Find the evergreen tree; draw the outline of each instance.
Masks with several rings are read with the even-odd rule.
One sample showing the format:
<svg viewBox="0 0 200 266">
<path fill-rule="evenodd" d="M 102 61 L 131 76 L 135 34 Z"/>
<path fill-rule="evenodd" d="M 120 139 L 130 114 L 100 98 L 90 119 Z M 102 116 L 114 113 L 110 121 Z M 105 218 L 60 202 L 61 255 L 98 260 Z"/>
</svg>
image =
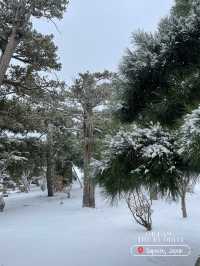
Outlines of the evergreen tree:
<svg viewBox="0 0 200 266">
<path fill-rule="evenodd" d="M 199 164 L 200 159 L 199 155 L 200 135 L 200 112 L 199 107 L 190 113 L 185 116 L 183 123 L 178 131 L 179 135 L 178 141 L 179 145 L 179 154 L 184 162 L 185 166 L 182 170 L 182 178 L 180 181 L 180 193 L 181 201 L 183 216 L 185 218 L 187 217 L 186 202 L 186 195 L 197 182 L 198 182 L 200 169 Z"/>
<path fill-rule="evenodd" d="M 71 88 L 72 97 L 74 97 L 75 101 L 80 105 L 81 109 L 83 125 L 83 133 L 84 149 L 84 180 L 83 203 L 83 207 L 95 207 L 95 188 L 94 179 L 91 172 L 91 162 L 94 155 L 95 147 L 95 129 L 96 115 L 95 108 L 103 104 L 110 94 L 110 90 L 112 74 L 107 71 L 101 73 L 91 73 L 87 72 L 82 74 L 79 74 L 79 78 L 75 80 L 74 84 Z"/>
<path fill-rule="evenodd" d="M 53 41 L 53 35 L 44 35 L 36 31 L 33 27 L 32 18 L 45 18 L 51 20 L 54 18 L 61 19 L 67 5 L 67 1 L 60 0 L 55 3 L 54 1 L 36 1 L 18 0 L 6 1 L 2 0 L 0 3 L 0 23 L 1 27 L 0 48 L 1 52 L 0 65 L 0 83 L 1 87 L 0 96 L 0 128 L 1 132 L 7 130 L 17 133 L 17 132 L 24 133 L 36 130 L 40 131 L 41 127 L 40 120 L 42 111 L 40 107 L 43 101 L 47 101 L 51 98 L 57 97 L 57 91 L 64 86 L 62 82 L 52 80 L 45 74 L 49 71 L 59 71 L 62 65 L 58 62 L 57 49 Z M 12 64 L 9 63 L 12 58 Z"/>
<path fill-rule="evenodd" d="M 175 5 L 172 10 L 177 16 L 185 16 L 189 15 L 190 9 L 191 9 L 192 1 L 190 0 L 175 0 Z"/>
<path fill-rule="evenodd" d="M 56 174 L 55 167 L 58 160 L 62 162 L 66 160 L 74 160 L 80 164 L 81 161 L 80 154 L 77 149 L 80 148 L 75 142 L 76 135 L 72 134 L 74 128 L 74 124 L 72 120 L 72 115 L 69 107 L 65 102 L 65 93 L 61 92 L 56 94 L 52 97 L 41 99 L 37 103 L 28 105 L 28 101 L 26 106 L 28 107 L 25 114 L 23 113 L 24 109 L 22 103 L 19 104 L 19 108 L 22 108 L 21 121 L 19 115 L 15 113 L 16 109 L 14 107 L 13 114 L 17 115 L 11 123 L 11 127 L 9 128 L 5 125 L 4 130 L 2 127 L 1 137 L 2 135 L 1 142 L 4 148 L 3 141 L 5 139 L 11 142 L 11 138 L 7 134 L 8 129 L 13 133 L 17 143 L 19 142 L 19 137 L 15 137 L 17 133 L 24 141 L 29 139 L 29 133 L 34 133 L 38 139 L 42 139 L 41 145 L 43 148 L 42 156 L 35 166 L 35 169 L 42 165 L 42 169 L 46 169 L 46 175 L 48 192 L 48 196 L 54 196 L 54 186 Z M 29 165 L 32 157 L 25 156 L 27 151 L 26 146 L 22 145 L 11 145 L 12 149 L 8 152 L 3 153 L 3 148 L 2 153 L 2 162 L 5 161 L 5 157 L 8 157 L 9 162 L 13 161 L 13 155 L 18 164 L 12 163 L 13 174 L 11 174 L 7 166 L 5 170 L 14 178 L 14 174 L 21 178 L 26 166 L 29 171 L 32 165 Z M 22 158 L 24 153 L 25 161 L 21 160 L 21 166 L 19 167 L 19 161 L 18 155 Z M 35 146 L 28 146 L 33 149 Z M 17 171 L 18 168 L 22 172 Z"/>
<path fill-rule="evenodd" d="M 100 167 L 100 171 L 97 177 L 97 181 L 104 189 L 106 193 L 112 200 L 119 199 L 125 196 L 126 199 L 133 198 L 133 207 L 137 202 L 137 197 L 146 198 L 145 194 L 141 191 L 145 190 L 151 192 L 154 187 L 158 194 L 164 197 L 170 197 L 173 199 L 181 198 L 181 206 L 183 218 L 187 218 L 186 201 L 186 194 L 196 182 L 199 174 L 199 169 L 194 162 L 193 152 L 187 148 L 191 145 L 190 139 L 186 137 L 184 132 L 188 124 L 192 124 L 188 121 L 181 129 L 171 132 L 163 129 L 159 124 L 140 127 L 135 124 L 126 128 L 122 128 L 116 135 L 107 137 L 105 144 L 105 150 L 103 154 L 104 159 Z M 143 225 L 148 228 L 152 224 L 146 221 Z M 150 210 L 148 208 L 147 218 L 150 218 L 149 213 Z M 127 201 L 129 206 L 130 201 Z M 194 143 L 191 144 L 193 148 Z"/>
<path fill-rule="evenodd" d="M 61 19 L 68 4 L 68 0 L 50 1 L 36 1 L 18 0 L 6 1 L 2 0 L 0 3 L 0 23 L 1 27 L 0 48 L 1 52 L 0 65 L 0 84 L 1 88 L 0 95 L 0 111 L 1 115 L 0 124 L 0 129 L 2 134 L 7 130 L 16 133 L 26 134 L 29 132 L 37 132 L 40 134 L 47 134 L 49 140 L 51 135 L 49 130 L 51 122 L 55 115 L 49 120 L 50 116 L 54 111 L 54 107 L 60 97 L 59 95 L 65 84 L 59 81 L 50 79 L 46 73 L 52 71 L 57 71 L 61 69 L 61 65 L 58 61 L 57 52 L 57 48 L 53 41 L 53 35 L 44 35 L 38 32 L 34 29 L 32 19 L 35 18 L 39 19 L 44 18 L 50 21 L 53 19 Z M 47 175 L 52 177 L 47 179 L 48 183 L 53 177 L 51 158 L 47 168 Z M 47 146 L 47 159 L 51 151 L 51 145 Z M 49 195 L 52 195 L 52 186 L 48 184 L 49 191 Z M 52 142 L 48 141 L 48 144 Z"/>
<path fill-rule="evenodd" d="M 31 1 L 25 0 L 10 0 L 12 1 L 0 0 L 0 20 L 1 30 L 0 47 L 1 51 L 0 66 L 0 88 L 4 82 L 4 79 L 12 58 L 14 58 L 25 63 L 30 63 L 35 64 L 40 59 L 41 65 L 37 64 L 37 68 L 42 68 L 43 64 L 41 58 L 45 59 L 44 62 L 49 60 L 48 54 L 53 52 L 55 48 L 51 43 L 52 36 L 43 36 L 32 29 L 32 23 L 31 21 L 33 17 L 38 18 L 45 18 L 51 20 L 55 18 L 61 19 L 68 3 L 67 0 L 52 1 L 52 0 L 45 1 L 41 0 L 40 1 L 36 0 Z M 41 46 L 45 47 L 43 56 L 40 58 L 41 53 L 37 53 L 38 50 L 42 51 Z M 36 48 L 36 50 L 32 48 Z"/>
<path fill-rule="evenodd" d="M 200 159 L 200 155 L 199 151 L 200 143 L 200 107 L 198 107 L 198 108 L 194 110 L 189 114 L 186 115 L 180 131 L 181 135 L 181 151 L 185 159 L 186 160 L 190 162 L 190 164 L 197 173 L 200 171 L 200 163 L 199 165 Z"/>
<path fill-rule="evenodd" d="M 193 0 L 191 4 L 191 8 L 187 17 L 179 16 L 175 12 L 171 12 L 170 16 L 162 20 L 160 24 L 157 32 L 153 34 L 142 32 L 133 35 L 133 48 L 128 50 L 121 65 L 121 80 L 122 100 L 121 117 L 123 121 L 131 122 L 136 119 L 142 120 L 146 117 L 147 119 L 158 120 L 164 124 L 171 125 L 189 111 L 196 106 L 200 99 L 199 88 L 199 67 L 200 59 L 199 55 L 200 47 L 199 37 L 200 13 L 200 1 Z"/>
<path fill-rule="evenodd" d="M 1 153 L 0 160 L 0 175 L 1 177 L 7 174 L 18 186 L 22 183 L 24 177 L 29 183 L 33 177 L 43 175 L 45 164 L 45 146 L 44 142 L 39 139 L 35 137 L 25 136 L 12 136 L 2 135 L 0 139 L 0 144 L 1 142 L 0 149 Z"/>
<path fill-rule="evenodd" d="M 105 153 L 103 154 L 104 158 L 104 165 L 102 166 L 102 170 L 97 179 L 100 184 L 104 187 L 106 192 L 112 199 L 123 196 L 124 193 L 128 193 L 145 186 L 149 191 L 154 184 L 158 187 L 158 191 L 163 195 L 170 195 L 174 198 L 178 196 L 179 187 L 181 159 L 178 153 L 175 135 L 171 134 L 165 130 L 159 125 L 151 125 L 144 128 L 134 125 L 126 129 L 122 129 L 115 135 L 106 139 Z"/>
</svg>

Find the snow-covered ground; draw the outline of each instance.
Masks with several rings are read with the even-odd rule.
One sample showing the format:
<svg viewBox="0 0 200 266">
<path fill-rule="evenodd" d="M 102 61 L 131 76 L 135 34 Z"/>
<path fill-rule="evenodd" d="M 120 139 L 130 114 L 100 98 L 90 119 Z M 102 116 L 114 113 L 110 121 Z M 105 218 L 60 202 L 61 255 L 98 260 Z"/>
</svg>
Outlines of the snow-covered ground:
<svg viewBox="0 0 200 266">
<path fill-rule="evenodd" d="M 122 202 L 116 207 L 111 207 L 98 192 L 97 195 L 97 209 L 82 209 L 81 204 L 81 191 L 79 187 L 75 186 L 72 192 L 72 199 L 67 199 L 63 196 L 59 195 L 54 198 L 47 198 L 45 193 L 38 191 L 34 191 L 28 194 L 23 194 L 11 195 L 6 200 L 7 205 L 4 213 L 0 213 L 0 266 L 100 266 L 150 266 L 154 265 L 165 266 L 193 266 L 197 257 L 200 253 L 200 225 L 199 227 L 200 215 L 199 207 L 200 201 L 200 189 L 196 189 L 195 194 L 189 196 L 188 203 L 189 217 L 186 221 L 181 218 L 180 207 L 178 203 L 154 202 L 153 225 L 154 232 L 171 232 L 177 236 L 183 237 L 185 243 L 192 247 L 192 255 L 188 257 L 134 257 L 130 252 L 131 247 L 137 244 L 138 237 L 145 236 L 145 231 L 133 221 L 125 204 Z"/>
</svg>

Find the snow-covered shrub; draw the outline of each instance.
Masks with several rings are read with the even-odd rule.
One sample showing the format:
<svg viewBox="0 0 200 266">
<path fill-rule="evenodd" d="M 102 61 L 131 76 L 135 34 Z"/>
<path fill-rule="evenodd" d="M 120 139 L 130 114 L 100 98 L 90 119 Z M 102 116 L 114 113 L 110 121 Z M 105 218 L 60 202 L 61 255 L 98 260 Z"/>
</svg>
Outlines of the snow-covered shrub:
<svg viewBox="0 0 200 266">
<path fill-rule="evenodd" d="M 178 193 L 178 184 L 179 178 L 178 163 L 179 163 L 175 137 L 171 134 L 163 129 L 159 124 L 153 125 L 153 124 L 145 128 L 140 127 L 134 124 L 128 130 L 122 129 L 113 137 L 108 137 L 106 141 L 106 151 L 104 155 L 104 165 L 101 172 L 98 177 L 99 184 L 104 187 L 107 194 L 113 198 L 117 196 L 121 196 L 124 192 L 127 193 L 137 188 L 144 187 L 149 189 L 156 184 L 159 192 L 164 195 L 169 194 L 175 197 Z"/>
<path fill-rule="evenodd" d="M 189 114 L 186 115 L 183 124 L 180 129 L 179 133 L 180 133 L 178 141 L 179 143 L 179 147 L 178 151 L 179 155 L 182 159 L 187 167 L 181 168 L 181 177 L 179 187 L 179 193 L 181 200 L 182 213 L 184 218 L 187 217 L 186 202 L 186 194 L 191 191 L 193 187 L 199 179 L 200 165 L 200 152 L 199 154 L 200 146 L 200 106 L 194 110 Z"/>
<path fill-rule="evenodd" d="M 176 136 L 163 129 L 159 124 L 152 124 L 148 127 L 142 128 L 135 124 L 127 129 L 121 129 L 115 136 L 106 138 L 106 149 L 104 155 L 105 160 L 100 173 L 97 177 L 98 182 L 104 189 L 107 195 L 112 198 L 112 200 L 125 196 L 128 206 L 137 222 L 148 230 L 151 230 L 152 226 L 151 213 L 151 202 L 141 191 L 145 188 L 147 192 L 156 187 L 157 191 L 162 195 L 172 196 L 173 198 L 178 197 L 179 193 L 180 175 L 180 165 L 182 162 L 177 151 L 178 151 L 176 140 Z"/>
<path fill-rule="evenodd" d="M 195 170 L 199 172 L 200 168 L 200 152 L 199 154 L 200 146 L 200 105 L 198 108 L 194 110 L 189 114 L 185 116 L 184 122 L 181 128 L 181 133 L 180 146 L 179 153 L 183 155 L 186 160 L 188 160 Z"/>
</svg>

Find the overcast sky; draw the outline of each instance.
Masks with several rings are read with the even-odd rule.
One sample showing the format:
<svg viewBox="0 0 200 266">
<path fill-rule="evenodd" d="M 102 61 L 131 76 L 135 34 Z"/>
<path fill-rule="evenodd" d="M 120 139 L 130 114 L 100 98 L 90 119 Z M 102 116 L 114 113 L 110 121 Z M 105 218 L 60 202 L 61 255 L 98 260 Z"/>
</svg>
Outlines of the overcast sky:
<svg viewBox="0 0 200 266">
<path fill-rule="evenodd" d="M 57 23 L 58 31 L 52 23 L 37 23 L 37 28 L 44 33 L 54 33 L 56 42 L 59 49 L 59 56 L 63 66 L 61 78 L 67 81 L 71 81 L 75 77 L 78 72 L 82 72 L 87 70 L 94 71 L 100 71 L 105 69 L 112 70 L 116 70 L 122 56 L 126 47 L 130 46 L 130 40 L 131 32 L 141 29 L 148 31 L 154 31 L 161 17 L 167 15 L 174 1 L 172 0 L 87 0 L 70 0 L 70 5 L 62 21 Z"/>
</svg>

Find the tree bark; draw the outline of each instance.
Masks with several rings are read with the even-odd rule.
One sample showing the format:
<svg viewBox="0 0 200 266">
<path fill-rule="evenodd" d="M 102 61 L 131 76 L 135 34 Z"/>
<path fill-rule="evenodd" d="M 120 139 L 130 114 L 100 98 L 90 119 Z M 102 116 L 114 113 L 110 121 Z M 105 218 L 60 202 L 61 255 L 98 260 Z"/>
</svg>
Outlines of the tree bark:
<svg viewBox="0 0 200 266">
<path fill-rule="evenodd" d="M 7 43 L 6 48 L 1 57 L 0 62 L 0 87 L 2 86 L 3 82 L 5 76 L 11 60 L 15 50 L 19 42 L 17 38 L 17 31 L 16 27 L 13 27 L 12 31 Z"/>
<path fill-rule="evenodd" d="M 93 180 L 89 178 L 85 178 L 84 181 L 83 199 L 83 207 L 95 208 L 95 187 L 93 183 Z"/>
<path fill-rule="evenodd" d="M 5 205 L 5 203 L 4 198 L 2 193 L 0 196 L 0 212 L 3 212 Z"/>
<path fill-rule="evenodd" d="M 47 170 L 46 175 L 47 183 L 48 197 L 53 197 L 54 195 L 54 189 L 53 174 L 53 170 L 51 156 L 48 152 L 47 157 Z"/>
<path fill-rule="evenodd" d="M 48 197 L 53 197 L 54 195 L 54 183 L 53 176 L 54 172 L 53 170 L 54 166 L 53 157 L 53 128 L 51 124 L 48 125 L 47 142 L 47 169 L 46 173 L 47 185 Z"/>
<path fill-rule="evenodd" d="M 158 200 L 158 193 L 156 185 L 155 187 L 150 188 L 150 198 L 151 202 L 153 200 Z"/>
<path fill-rule="evenodd" d="M 94 143 L 93 128 L 92 118 L 92 114 L 88 112 L 84 114 L 84 180 L 83 199 L 83 207 L 95 208 L 95 187 L 93 179 L 91 176 L 90 165 L 91 160 L 92 156 L 93 147 Z"/>
<path fill-rule="evenodd" d="M 181 196 L 181 204 L 182 214 L 183 218 L 187 218 L 186 202 L 186 193 L 182 195 Z"/>
</svg>

